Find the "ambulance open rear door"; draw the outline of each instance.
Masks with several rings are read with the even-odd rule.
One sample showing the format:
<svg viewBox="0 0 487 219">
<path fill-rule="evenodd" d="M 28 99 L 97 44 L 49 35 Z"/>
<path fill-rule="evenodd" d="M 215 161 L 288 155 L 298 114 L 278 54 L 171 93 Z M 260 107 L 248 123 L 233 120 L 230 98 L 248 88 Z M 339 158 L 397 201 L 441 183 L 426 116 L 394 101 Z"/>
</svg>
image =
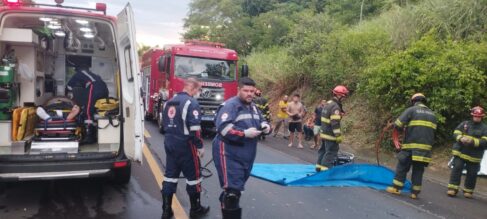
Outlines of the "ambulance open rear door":
<svg viewBox="0 0 487 219">
<path fill-rule="evenodd" d="M 138 59 L 135 36 L 135 26 L 133 12 L 130 4 L 127 4 L 125 8 L 117 15 L 117 34 L 120 65 L 121 91 L 122 95 L 121 96 L 123 107 L 123 115 L 124 119 L 123 128 L 123 141 L 124 151 L 127 157 L 132 160 L 142 162 L 142 148 L 144 144 L 143 132 L 144 128 L 143 119 L 143 103 L 141 95 L 141 74 L 139 70 L 139 66 Z"/>
</svg>

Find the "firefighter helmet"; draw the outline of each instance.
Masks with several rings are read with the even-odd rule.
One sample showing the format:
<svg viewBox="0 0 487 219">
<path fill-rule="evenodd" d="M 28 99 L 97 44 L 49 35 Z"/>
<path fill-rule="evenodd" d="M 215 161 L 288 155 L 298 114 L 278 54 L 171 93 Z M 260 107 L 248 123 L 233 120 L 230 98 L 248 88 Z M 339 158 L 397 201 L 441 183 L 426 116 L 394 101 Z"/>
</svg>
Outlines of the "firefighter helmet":
<svg viewBox="0 0 487 219">
<path fill-rule="evenodd" d="M 426 98 L 424 94 L 420 93 L 418 93 L 414 94 L 411 98 L 411 100 L 413 103 L 419 101 L 426 101 Z"/>
<path fill-rule="evenodd" d="M 344 86 L 343 85 L 339 85 L 335 87 L 332 92 L 333 92 L 333 94 L 339 97 L 343 97 L 348 95 L 349 94 L 349 90 Z"/>
<path fill-rule="evenodd" d="M 483 117 L 485 116 L 484 109 L 482 107 L 478 106 L 474 107 L 471 110 L 471 115 L 475 117 Z"/>
</svg>

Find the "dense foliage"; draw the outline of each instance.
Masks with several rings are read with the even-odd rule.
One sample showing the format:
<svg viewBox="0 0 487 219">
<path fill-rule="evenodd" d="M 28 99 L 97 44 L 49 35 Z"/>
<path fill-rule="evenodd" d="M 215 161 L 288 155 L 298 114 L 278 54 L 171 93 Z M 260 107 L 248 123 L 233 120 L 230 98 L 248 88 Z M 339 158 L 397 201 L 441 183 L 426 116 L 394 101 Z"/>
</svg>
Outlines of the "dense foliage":
<svg viewBox="0 0 487 219">
<path fill-rule="evenodd" d="M 229 47 L 238 50 L 250 67 L 252 75 L 266 91 L 276 95 L 297 91 L 303 93 L 309 103 L 314 102 L 322 96 L 329 98 L 329 91 L 337 84 L 345 84 L 372 109 L 363 119 L 373 118 L 381 123 L 398 115 L 407 105 L 409 96 L 416 92 L 424 92 L 429 98 L 429 106 L 437 113 L 441 123 L 439 132 L 440 140 L 448 140 L 455 125 L 468 116 L 468 108 L 478 104 L 487 107 L 486 85 L 487 79 L 487 0 L 325 0 L 192 0 L 190 12 L 185 22 L 186 31 L 182 37 L 224 42 Z"/>
</svg>

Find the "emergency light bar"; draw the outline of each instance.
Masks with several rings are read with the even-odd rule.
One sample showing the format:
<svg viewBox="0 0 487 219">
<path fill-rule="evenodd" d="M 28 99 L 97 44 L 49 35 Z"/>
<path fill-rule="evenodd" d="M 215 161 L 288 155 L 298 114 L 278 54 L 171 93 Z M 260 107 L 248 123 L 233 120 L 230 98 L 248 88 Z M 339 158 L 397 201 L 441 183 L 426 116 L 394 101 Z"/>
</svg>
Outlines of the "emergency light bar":
<svg viewBox="0 0 487 219">
<path fill-rule="evenodd" d="M 89 8 L 78 7 L 64 6 L 61 4 L 65 1 L 63 0 L 55 0 L 56 5 L 44 4 L 39 4 L 35 3 L 31 4 L 26 4 L 24 5 L 31 6 L 37 6 L 54 7 L 59 8 L 76 9 L 81 10 L 94 11 L 92 10 L 103 12 L 104 15 L 106 15 L 107 5 L 104 3 L 96 3 L 96 5 L 95 9 Z M 5 6 L 18 6 L 23 5 L 21 1 L 22 0 L 2 0 Z"/>
<path fill-rule="evenodd" d="M 219 48 L 224 48 L 225 46 L 225 44 L 221 43 L 211 42 L 207 41 L 195 40 L 186 40 L 185 43 L 186 45 L 190 45 L 205 46 Z"/>
<path fill-rule="evenodd" d="M 21 4 L 20 0 L 3 0 L 4 4 L 8 6 L 16 6 L 21 5 Z"/>
<path fill-rule="evenodd" d="M 98 11 L 102 11 L 106 14 L 107 7 L 105 3 L 96 3 L 96 10 Z"/>
</svg>

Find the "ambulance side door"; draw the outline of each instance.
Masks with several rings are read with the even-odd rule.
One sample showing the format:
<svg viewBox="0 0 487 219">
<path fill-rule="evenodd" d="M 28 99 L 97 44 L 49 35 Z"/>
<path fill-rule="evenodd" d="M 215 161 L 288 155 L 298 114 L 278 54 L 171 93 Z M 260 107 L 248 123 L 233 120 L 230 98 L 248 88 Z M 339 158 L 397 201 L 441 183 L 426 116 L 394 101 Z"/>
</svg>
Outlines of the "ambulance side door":
<svg viewBox="0 0 487 219">
<path fill-rule="evenodd" d="M 142 150 L 144 143 L 144 136 L 143 138 L 144 128 L 143 114 L 144 112 L 141 92 L 142 84 L 142 76 L 139 67 L 135 36 L 136 32 L 133 11 L 129 3 L 125 8 L 117 15 L 117 30 L 118 46 L 120 65 L 120 71 L 123 112 L 124 121 L 123 126 L 123 137 L 124 145 L 123 145 L 125 154 L 128 158 L 135 161 L 142 162 Z"/>
</svg>

